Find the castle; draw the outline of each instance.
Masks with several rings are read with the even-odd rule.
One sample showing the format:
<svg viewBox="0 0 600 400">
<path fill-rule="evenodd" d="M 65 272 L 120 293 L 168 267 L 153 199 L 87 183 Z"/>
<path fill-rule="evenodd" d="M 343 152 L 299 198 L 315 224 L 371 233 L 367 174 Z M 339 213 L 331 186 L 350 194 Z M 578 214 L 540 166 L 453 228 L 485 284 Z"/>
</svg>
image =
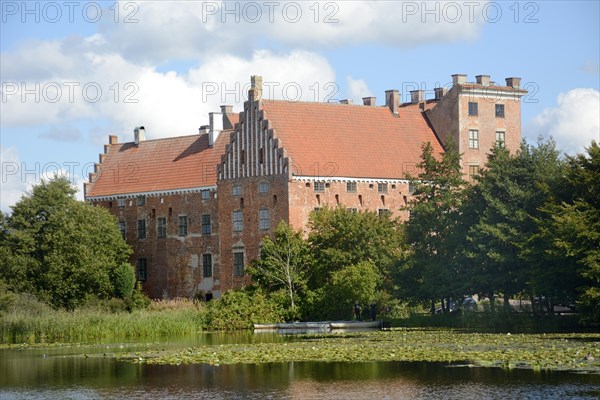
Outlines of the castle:
<svg viewBox="0 0 600 400">
<path fill-rule="evenodd" d="M 209 115 L 210 124 L 201 127 L 199 134 L 146 141 L 144 127 L 136 128 L 133 142 L 119 143 L 117 136 L 111 136 L 84 188 L 86 201 L 106 208 L 117 217 L 122 234 L 134 250 L 132 261 L 145 292 L 152 298 L 190 297 L 197 296 L 209 300 L 227 290 L 251 283 L 244 266 L 259 255 L 262 241 L 282 219 L 297 229 L 305 229 L 311 212 L 325 206 L 347 208 L 353 211 L 369 210 L 407 220 L 409 214 L 404 209 L 410 200 L 409 175 L 416 175 L 423 142 L 431 142 L 435 153 L 443 152 L 445 143 L 452 137 L 462 155 L 463 172 L 468 180 L 477 174 L 491 148 L 497 144 L 515 152 L 521 143 L 520 100 L 528 92 L 520 88 L 520 78 L 506 78 L 506 85 L 497 85 L 486 75 L 478 75 L 475 82 L 467 82 L 467 75 L 455 74 L 450 88 L 436 88 L 434 98 L 426 99 L 422 90 L 411 91 L 411 102 L 401 103 L 399 90 L 385 91 L 385 106 L 376 106 L 376 97 L 365 97 L 361 106 L 344 100 L 339 103 L 321 103 L 278 101 L 262 98 L 262 77 L 253 75 L 243 110 L 237 114 L 227 105 Z"/>
</svg>

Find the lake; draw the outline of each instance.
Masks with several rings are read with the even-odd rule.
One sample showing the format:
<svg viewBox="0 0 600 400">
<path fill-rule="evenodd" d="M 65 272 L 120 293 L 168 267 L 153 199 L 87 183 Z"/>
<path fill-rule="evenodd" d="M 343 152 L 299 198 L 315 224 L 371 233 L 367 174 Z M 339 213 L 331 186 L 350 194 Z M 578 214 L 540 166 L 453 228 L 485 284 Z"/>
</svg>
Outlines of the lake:
<svg viewBox="0 0 600 400">
<path fill-rule="evenodd" d="M 0 399 L 59 399 L 134 398 L 169 399 L 192 398 L 223 399 L 239 398 L 258 399 L 310 399 L 314 398 L 341 399 L 451 399 L 463 398 L 484 399 L 595 399 L 600 398 L 600 375 L 557 372 L 537 372 L 530 370 L 469 367 L 442 363 L 408 362 L 378 362 L 356 363 L 296 362 L 266 364 L 208 365 L 188 365 L 172 366 L 137 364 L 119 361 L 112 357 L 113 353 L 141 351 L 152 348 L 182 348 L 207 344 L 294 340 L 290 338 L 274 335 L 242 334 L 201 335 L 193 338 L 145 343 L 62 346 L 0 350 Z"/>
</svg>

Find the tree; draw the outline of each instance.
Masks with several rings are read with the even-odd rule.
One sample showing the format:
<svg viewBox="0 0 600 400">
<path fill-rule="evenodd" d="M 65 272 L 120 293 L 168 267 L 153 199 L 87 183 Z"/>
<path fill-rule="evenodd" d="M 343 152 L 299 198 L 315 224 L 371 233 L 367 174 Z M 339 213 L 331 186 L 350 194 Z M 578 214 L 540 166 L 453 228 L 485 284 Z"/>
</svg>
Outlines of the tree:
<svg viewBox="0 0 600 400">
<path fill-rule="evenodd" d="M 570 294 L 579 294 L 579 304 L 584 321 L 595 323 L 600 322 L 600 148 L 595 141 L 586 149 L 587 154 L 581 154 L 567 158 L 563 187 L 555 198 L 550 199 L 543 209 L 548 217 L 537 220 L 540 228 L 539 241 L 544 248 L 543 260 L 559 267 L 553 268 L 554 286 L 563 290 L 568 290 Z"/>
<path fill-rule="evenodd" d="M 410 245 L 411 252 L 405 264 L 405 269 L 398 279 L 407 279 L 419 288 L 410 294 L 423 300 L 431 299 L 433 312 L 435 299 L 446 299 L 461 295 L 462 284 L 457 249 L 461 238 L 460 212 L 464 199 L 464 188 L 467 183 L 463 180 L 460 162 L 460 155 L 453 143 L 449 142 L 445 152 L 440 156 L 434 155 L 432 145 L 428 142 L 422 146 L 422 162 L 418 165 L 420 172 L 417 177 L 411 178 L 411 183 L 414 187 L 413 200 L 409 206 L 410 217 L 406 224 L 407 241 Z"/>
<path fill-rule="evenodd" d="M 323 307 L 327 309 L 329 318 L 340 319 L 352 319 L 353 304 L 357 302 L 365 308 L 374 300 L 379 279 L 379 272 L 375 266 L 369 261 L 364 261 L 357 264 L 348 266 L 332 273 L 331 281 L 326 287 Z"/>
<path fill-rule="evenodd" d="M 306 284 L 310 271 L 310 267 L 312 262 L 308 245 L 303 239 L 300 232 L 296 232 L 285 222 L 281 220 L 274 233 L 274 238 L 264 237 L 260 258 L 253 261 L 248 271 L 256 283 L 272 292 L 283 288 L 288 296 L 292 316 L 296 313 L 296 306 L 298 291 L 306 288 Z"/>
<path fill-rule="evenodd" d="M 533 297 L 534 281 L 540 282 L 542 275 L 536 274 L 534 266 L 539 257 L 532 256 L 538 247 L 533 241 L 538 229 L 535 219 L 543 217 L 540 209 L 551 194 L 560 175 L 560 167 L 559 154 L 552 139 L 546 142 L 539 140 L 537 147 L 530 146 L 523 142 L 517 154 L 510 154 L 506 148 L 497 147 L 493 149 L 473 191 L 468 203 L 477 210 L 477 215 L 467 234 L 469 246 L 467 252 L 475 267 L 475 278 L 480 286 L 480 290 L 490 296 L 492 307 L 494 307 L 494 295 L 499 291 L 504 293 L 504 308 L 509 310 L 509 296 L 526 291 Z M 539 265 L 541 274 L 549 265 Z"/>
<path fill-rule="evenodd" d="M 310 287 L 314 289 L 324 285 L 331 280 L 331 274 L 350 265 L 356 265 L 362 262 L 370 262 L 377 270 L 380 276 L 379 283 L 382 289 L 390 289 L 392 285 L 391 278 L 391 270 L 396 260 L 400 258 L 405 250 L 404 233 L 401 225 L 386 214 L 382 215 L 369 211 L 354 213 L 344 208 L 340 207 L 333 209 L 327 207 L 311 214 L 309 225 L 311 231 L 308 239 L 315 258 L 315 267 L 309 283 Z"/>
<path fill-rule="evenodd" d="M 131 251 L 119 232 L 116 219 L 105 209 L 77 201 L 74 197 L 75 192 L 66 178 L 58 177 L 48 182 L 44 181 L 33 187 L 31 194 L 25 196 L 12 207 L 12 213 L 6 223 L 6 231 L 3 235 L 2 245 L 8 254 L 0 266 L 0 277 L 17 290 L 31 292 L 55 307 L 63 307 L 71 310 L 84 302 L 87 297 L 109 298 L 115 294 L 115 283 L 118 267 L 127 262 Z"/>
</svg>

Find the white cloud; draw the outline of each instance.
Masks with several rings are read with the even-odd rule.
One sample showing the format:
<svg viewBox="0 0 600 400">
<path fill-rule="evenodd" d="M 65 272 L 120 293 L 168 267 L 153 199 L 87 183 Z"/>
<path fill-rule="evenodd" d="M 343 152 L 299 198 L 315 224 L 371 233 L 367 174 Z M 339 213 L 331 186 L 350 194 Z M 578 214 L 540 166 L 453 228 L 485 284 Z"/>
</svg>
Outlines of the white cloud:
<svg viewBox="0 0 600 400">
<path fill-rule="evenodd" d="M 158 63 L 168 59 L 208 58 L 215 54 L 237 54 L 248 56 L 257 43 L 265 40 L 299 48 L 310 49 L 373 43 L 384 44 L 394 47 L 411 47 L 428 42 L 450 42 L 460 40 L 472 40 L 478 36 L 484 23 L 483 19 L 486 2 L 472 2 L 438 1 L 429 3 L 410 1 L 335 1 L 317 1 L 245 2 L 237 0 L 233 1 L 178 2 L 175 8 L 168 2 L 136 2 L 137 8 L 129 11 L 137 22 L 115 24 L 108 20 L 99 25 L 99 32 L 107 38 L 102 45 L 108 51 L 116 51 L 134 63 Z"/>
<path fill-rule="evenodd" d="M 355 104 L 362 104 L 362 98 L 372 96 L 372 93 L 367 84 L 364 80 L 360 79 L 353 79 L 352 76 L 347 76 L 346 80 L 347 86 L 347 97 L 353 100 Z"/>
<path fill-rule="evenodd" d="M 82 120 L 108 120 L 111 133 L 121 136 L 122 140 L 130 140 L 133 127 L 143 125 L 147 128 L 147 138 L 153 138 L 183 135 L 196 133 L 199 126 L 208 122 L 208 112 L 219 110 L 221 104 L 232 104 L 237 111 L 247 96 L 250 75 L 263 75 L 265 83 L 264 97 L 268 98 L 317 101 L 336 94 L 335 73 L 325 58 L 312 52 L 300 50 L 279 54 L 264 50 L 255 51 L 248 57 L 225 55 L 210 58 L 198 67 L 182 73 L 157 71 L 154 67 L 136 64 L 117 53 L 107 53 L 87 47 L 88 38 L 70 46 L 86 48 L 86 53 L 74 55 L 64 44 L 53 45 L 54 52 L 45 52 L 46 43 L 38 43 L 41 49 L 30 47 L 29 51 L 38 55 L 38 63 L 46 63 L 45 57 L 68 60 L 68 68 L 53 70 L 53 76 L 42 80 L 26 80 L 24 75 L 3 82 L 3 114 L 0 122 L 2 129 L 19 126 L 54 125 L 53 129 L 41 134 L 58 139 L 69 139 L 75 137 L 72 126 Z M 21 61 L 19 56 L 10 55 L 5 61 L 17 75 L 18 68 L 12 64 Z M 34 70 L 31 76 L 38 76 Z"/>
<path fill-rule="evenodd" d="M 556 140 L 558 148 L 568 154 L 583 152 L 585 147 L 589 146 L 592 140 L 600 141 L 600 92 L 591 88 L 578 88 L 559 94 L 557 98 L 557 107 L 548 108 L 533 118 L 525 130 L 528 138 L 534 140 L 540 135 L 544 137 L 552 136 Z"/>
<path fill-rule="evenodd" d="M 17 149 L 13 147 L 6 147 L 0 146 L 1 185 L 0 194 L 0 210 L 5 213 L 10 211 L 10 206 L 15 204 L 30 187 L 35 178 L 30 175 L 23 174 L 22 166 Z"/>
<path fill-rule="evenodd" d="M 17 148 L 0 146 L 1 185 L 0 194 L 0 210 L 5 213 L 10 212 L 10 207 L 20 200 L 23 195 L 30 193 L 32 186 L 38 184 L 43 180 L 50 180 L 57 176 L 66 176 L 71 182 L 73 187 L 77 190 L 76 197 L 79 200 L 83 200 L 83 188 L 84 177 L 72 173 L 56 162 L 51 162 L 46 164 L 36 163 L 26 163 L 21 161 Z"/>
</svg>

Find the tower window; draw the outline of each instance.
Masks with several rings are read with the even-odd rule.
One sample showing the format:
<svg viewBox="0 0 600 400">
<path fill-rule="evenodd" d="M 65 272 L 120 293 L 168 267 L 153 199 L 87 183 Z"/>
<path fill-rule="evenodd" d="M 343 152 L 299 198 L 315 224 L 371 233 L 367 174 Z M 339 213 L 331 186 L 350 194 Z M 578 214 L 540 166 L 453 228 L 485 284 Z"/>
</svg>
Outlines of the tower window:
<svg viewBox="0 0 600 400">
<path fill-rule="evenodd" d="M 472 149 L 478 149 L 479 147 L 478 134 L 478 130 L 469 130 L 469 148 Z"/>
<path fill-rule="evenodd" d="M 476 102 L 470 102 L 468 103 L 468 107 L 469 115 L 472 116 L 477 116 L 478 114 L 478 103 Z"/>
<path fill-rule="evenodd" d="M 499 118 L 504 118 L 505 114 L 505 109 L 504 104 L 496 104 L 495 107 L 495 116 Z"/>
<path fill-rule="evenodd" d="M 496 145 L 499 147 L 504 148 L 505 146 L 505 132 L 503 131 L 496 131 Z"/>
<path fill-rule="evenodd" d="M 469 179 L 470 181 L 474 181 L 476 176 L 478 176 L 480 171 L 479 165 L 469 165 Z"/>
</svg>

